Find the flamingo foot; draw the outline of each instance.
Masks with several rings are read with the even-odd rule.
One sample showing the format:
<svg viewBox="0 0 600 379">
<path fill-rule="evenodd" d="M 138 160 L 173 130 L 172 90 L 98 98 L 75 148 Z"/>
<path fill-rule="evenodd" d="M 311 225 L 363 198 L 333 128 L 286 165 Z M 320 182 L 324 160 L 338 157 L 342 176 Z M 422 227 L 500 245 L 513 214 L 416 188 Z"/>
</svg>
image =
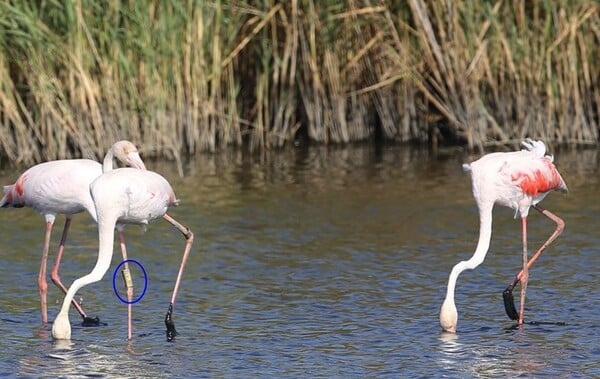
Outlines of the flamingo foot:
<svg viewBox="0 0 600 379">
<path fill-rule="evenodd" d="M 515 307 L 513 294 L 512 293 L 515 283 L 508 286 L 503 292 L 503 297 L 505 309 L 506 313 L 510 319 L 515 320 L 519 320 L 519 314 Z"/>
<path fill-rule="evenodd" d="M 108 324 L 101 322 L 100 323 L 99 317 L 92 318 L 92 317 L 83 316 L 83 318 L 81 326 L 84 327 L 92 327 L 105 326 Z"/>
<path fill-rule="evenodd" d="M 170 342 L 174 341 L 175 337 L 178 333 L 176 331 L 174 323 L 172 319 L 173 307 L 173 303 L 170 303 L 165 319 L 165 324 L 167 329 L 166 332 L 167 337 L 167 341 Z"/>
</svg>

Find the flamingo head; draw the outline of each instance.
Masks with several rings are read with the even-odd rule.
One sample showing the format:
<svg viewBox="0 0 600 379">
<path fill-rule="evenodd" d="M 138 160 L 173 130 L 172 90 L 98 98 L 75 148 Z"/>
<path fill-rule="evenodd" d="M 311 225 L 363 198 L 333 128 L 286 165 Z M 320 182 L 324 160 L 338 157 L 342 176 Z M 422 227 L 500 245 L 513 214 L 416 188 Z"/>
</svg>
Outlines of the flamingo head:
<svg viewBox="0 0 600 379">
<path fill-rule="evenodd" d="M 67 313 L 60 312 L 57 316 L 53 323 L 52 330 L 52 335 L 54 339 L 61 340 L 69 340 L 71 337 L 71 328 L 69 319 Z"/>
<path fill-rule="evenodd" d="M 115 156 L 118 160 L 131 167 L 142 170 L 146 170 L 145 164 L 142 160 L 136 147 L 132 142 L 124 140 L 115 143 L 112 148 Z"/>
<path fill-rule="evenodd" d="M 443 303 L 441 307 L 440 314 L 440 324 L 444 332 L 456 333 L 456 329 L 458 317 L 457 310 L 453 299 L 446 298 Z"/>
</svg>

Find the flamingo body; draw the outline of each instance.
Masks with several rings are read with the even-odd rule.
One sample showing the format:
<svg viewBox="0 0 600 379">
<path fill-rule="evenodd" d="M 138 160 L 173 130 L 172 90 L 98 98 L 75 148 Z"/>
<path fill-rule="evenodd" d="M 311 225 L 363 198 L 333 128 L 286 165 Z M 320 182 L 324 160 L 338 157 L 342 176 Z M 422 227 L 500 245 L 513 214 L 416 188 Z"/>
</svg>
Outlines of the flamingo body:
<svg viewBox="0 0 600 379">
<path fill-rule="evenodd" d="M 54 217 L 58 214 L 73 215 L 87 210 L 95 219 L 95 212 L 92 199 L 88 191 L 84 191 L 96 178 L 102 174 L 102 165 L 95 161 L 87 159 L 75 159 L 73 160 L 62 160 L 46 162 L 32 167 L 23 173 L 13 185 L 4 186 L 5 197 L 0 201 L 1 207 L 30 207 L 47 217 Z"/>
<path fill-rule="evenodd" d="M 490 153 L 471 163 L 463 165 L 463 168 L 471 173 L 473 194 L 479 209 L 480 223 L 480 229 L 479 240 L 475 251 L 471 259 L 457 263 L 453 268 L 449 278 L 446 296 L 440 311 L 440 325 L 444 331 L 455 332 L 458 318 L 454 297 L 456 281 L 462 271 L 475 268 L 483 262 L 488 251 L 491 239 L 492 225 L 492 211 L 494 203 L 514 209 L 521 216 L 523 223 L 524 254 L 526 254 L 526 221 L 530 208 L 537 205 L 552 191 L 567 192 L 567 186 L 553 163 L 553 157 L 546 154 L 546 147 L 542 141 L 528 140 L 523 141 L 524 150 L 513 152 Z M 521 298 L 524 303 L 524 291 Z"/>
<path fill-rule="evenodd" d="M 17 180 L 15 184 L 4 186 L 4 196 L 0 201 L 0 207 L 30 207 L 48 217 L 58 214 L 73 215 L 87 210 L 90 215 L 95 219 L 95 209 L 89 191 L 90 184 L 104 172 L 112 170 L 112 161 L 114 157 L 126 164 L 139 169 L 145 170 L 145 166 L 139 155 L 135 146 L 130 141 L 119 141 L 112 146 L 105 158 L 103 164 L 89 159 L 74 159 L 50 161 L 33 166 L 24 172 Z"/>
<path fill-rule="evenodd" d="M 477 203 L 491 202 L 514 209 L 519 212 L 521 216 L 527 216 L 530 207 L 540 202 L 552 191 L 556 190 L 564 192 L 568 191 L 567 186 L 553 163 L 553 157 L 545 155 L 545 148 L 532 151 L 525 150 L 505 153 L 491 153 L 468 165 L 464 165 L 465 169 L 471 172 L 472 178 L 473 193 Z"/>
<path fill-rule="evenodd" d="M 173 189 L 165 178 L 153 171 L 143 171 L 127 168 L 109 171 L 96 179 L 91 186 L 92 197 L 97 205 L 96 211 L 99 219 L 104 222 L 130 224 L 147 224 L 152 221 L 163 216 L 167 211 L 169 206 L 177 204 L 176 198 Z M 113 220 L 114 216 L 118 219 Z"/>
</svg>

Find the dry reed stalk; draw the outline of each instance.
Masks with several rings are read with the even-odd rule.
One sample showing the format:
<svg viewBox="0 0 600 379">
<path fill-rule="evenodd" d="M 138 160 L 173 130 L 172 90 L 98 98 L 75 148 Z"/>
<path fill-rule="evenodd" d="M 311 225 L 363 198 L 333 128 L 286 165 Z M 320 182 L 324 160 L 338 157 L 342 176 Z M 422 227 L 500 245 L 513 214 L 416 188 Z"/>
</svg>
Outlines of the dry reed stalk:
<svg viewBox="0 0 600 379">
<path fill-rule="evenodd" d="M 280 8 L 277 13 L 277 19 L 273 18 L 269 23 L 269 27 L 272 50 L 272 67 L 270 71 L 271 82 L 270 90 L 268 94 L 270 106 L 267 110 L 269 112 L 271 121 L 262 126 L 266 131 L 265 136 L 267 140 L 267 148 L 272 146 L 280 147 L 288 141 L 293 140 L 296 130 L 295 108 L 297 100 L 295 91 L 296 73 L 296 60 L 298 45 L 298 2 L 294 0 L 285 9 Z M 278 44 L 282 48 L 277 48 Z"/>
<path fill-rule="evenodd" d="M 30 128 L 26 125 L 33 125 L 33 116 L 19 97 L 14 95 L 17 93 L 12 80 L 6 80 L 10 78 L 8 71 L 8 63 L 0 56 L 0 104 L 2 117 L 0 123 L 0 133 L 2 136 L 0 143 L 4 156 L 10 161 L 19 164 L 27 163 L 32 158 L 38 160 L 42 158 L 38 155 L 39 150 L 32 148 L 35 144 L 35 141 L 39 139 L 39 133 L 37 128 Z"/>
<path fill-rule="evenodd" d="M 600 74 L 593 63 L 599 58 L 600 25 L 599 4 L 579 0 L 526 2 L 486 1 L 461 2 L 412 0 L 402 3 L 361 0 L 334 1 L 294 0 L 284 4 L 274 0 L 229 4 L 199 1 L 169 2 L 158 1 L 97 3 L 87 0 L 35 3 L 20 1 L 0 3 L 0 132 L 8 136 L 0 142 L 0 154 L 12 161 L 28 164 L 47 159 L 81 156 L 102 157 L 108 140 L 128 138 L 143 146 L 144 154 L 165 156 L 181 162 L 183 155 L 246 143 L 250 149 L 265 150 L 292 142 L 299 134 L 325 144 L 365 140 L 375 135 L 399 141 L 465 141 L 471 149 L 507 143 L 526 136 L 585 144 L 599 140 Z"/>
</svg>

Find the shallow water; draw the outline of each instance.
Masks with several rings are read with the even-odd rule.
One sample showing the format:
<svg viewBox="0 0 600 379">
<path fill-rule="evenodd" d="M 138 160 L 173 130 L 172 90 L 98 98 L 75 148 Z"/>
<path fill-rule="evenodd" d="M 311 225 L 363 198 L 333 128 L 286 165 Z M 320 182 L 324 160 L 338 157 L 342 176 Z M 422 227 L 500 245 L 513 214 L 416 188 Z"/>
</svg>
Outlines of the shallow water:
<svg viewBox="0 0 600 379">
<path fill-rule="evenodd" d="M 164 318 L 184 244 L 182 236 L 163 221 L 152 223 L 145 234 L 136 227 L 127 228 L 129 257 L 140 262 L 148 274 L 147 294 L 134 307 L 134 340 L 126 342 L 126 307 L 114 294 L 112 277 L 121 256 L 116 248 L 111 269 L 102 281 L 83 288 L 78 294 L 90 316 L 99 316 L 108 326 L 82 328 L 72 309 L 73 336 L 71 342 L 53 343 L 49 326 L 40 326 L 37 276 L 43 233 L 43 218 L 30 209 L 0 209 L 0 290 L 1 376 L 31 377 L 517 377 L 591 377 L 600 375 L 600 283 L 596 277 L 600 262 L 599 150 L 557 151 L 555 159 L 570 189 L 569 195 L 550 194 L 543 204 L 565 219 L 566 231 L 531 269 L 526 314 L 527 325 L 518 330 L 504 313 L 501 293 L 520 267 L 520 223 L 510 210 L 496 207 L 491 251 L 478 269 L 461 274 L 457 287 L 458 335 L 443 334 L 438 327 L 438 315 L 449 271 L 456 262 L 470 257 L 476 244 L 478 221 L 468 175 L 461 170 L 461 163 L 476 158 L 452 151 L 435 154 L 402 146 L 293 149 L 253 157 L 233 152 L 197 157 L 184 165 L 185 178 L 181 179 L 172 163 L 148 162 L 148 166 L 169 178 L 182 204 L 169 213 L 194 230 L 196 238 L 173 316 L 179 333 L 175 343 L 165 343 Z M 94 267 L 97 245 L 96 229 L 88 215 L 76 215 L 60 274 L 67 285 Z M 552 231 L 553 225 L 534 211 L 530 218 L 530 246 L 538 245 Z M 50 283 L 49 318 L 54 319 L 63 295 Z M 145 281 L 140 268 L 132 267 L 138 297 Z M 7 168 L 0 175 L 1 183 L 12 183 L 18 175 Z M 63 221 L 58 217 L 51 250 L 55 251 Z M 117 280 L 117 290 L 122 293 L 122 284 Z"/>
</svg>

